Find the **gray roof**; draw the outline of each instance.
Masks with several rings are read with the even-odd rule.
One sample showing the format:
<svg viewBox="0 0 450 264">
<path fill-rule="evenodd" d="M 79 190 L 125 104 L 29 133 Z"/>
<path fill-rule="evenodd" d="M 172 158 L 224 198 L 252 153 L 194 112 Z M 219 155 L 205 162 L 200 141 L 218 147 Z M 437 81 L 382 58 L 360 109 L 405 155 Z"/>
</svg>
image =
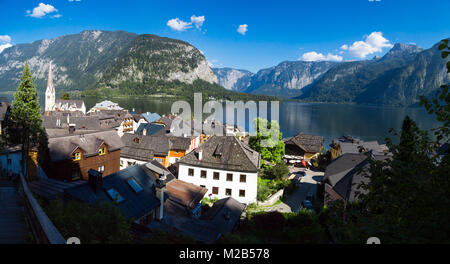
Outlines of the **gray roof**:
<svg viewBox="0 0 450 264">
<path fill-rule="evenodd" d="M 300 133 L 296 135 L 296 136 L 285 139 L 284 140 L 286 144 L 291 144 L 295 145 L 300 148 L 304 151 L 308 153 L 318 153 L 322 151 L 322 149 L 324 141 L 324 137 L 316 135 L 311 135 Z"/>
<path fill-rule="evenodd" d="M 156 196 L 155 183 L 142 166 L 132 166 L 102 178 L 102 190 L 96 194 L 87 182 L 85 184 L 65 190 L 65 193 L 69 196 L 87 203 L 94 205 L 98 202 L 103 202 L 115 204 L 121 211 L 124 215 L 130 219 L 137 219 L 149 213 L 160 205 L 160 201 Z M 106 191 L 111 188 L 114 188 L 125 200 L 117 204 L 107 195 Z M 128 185 L 127 180 L 132 178 L 141 186 L 143 190 L 137 193 Z M 164 199 L 168 199 L 167 195 Z"/>
<path fill-rule="evenodd" d="M 240 203 L 232 197 L 221 199 L 214 203 L 214 204 L 202 218 L 210 220 L 215 227 L 217 232 L 223 235 L 232 232 L 232 231 L 236 224 L 239 220 L 246 206 Z"/>
<path fill-rule="evenodd" d="M 124 145 L 124 147 L 121 152 L 121 157 L 129 158 L 146 161 L 152 160 L 154 155 L 161 155 L 165 156 L 169 153 L 170 147 L 169 138 L 165 136 L 148 136 L 140 135 L 125 133 L 121 139 Z M 139 143 L 135 143 L 135 139 L 139 139 Z"/>
<path fill-rule="evenodd" d="M 370 163 L 369 161 L 369 157 L 373 159 L 382 161 L 388 158 L 388 155 L 374 155 L 368 156 L 367 154 L 353 154 L 347 153 L 334 160 L 326 169 L 325 174 L 324 181 L 331 185 L 334 191 L 340 195 L 344 200 L 351 201 L 355 201 L 357 193 L 366 193 L 368 191 L 358 188 L 360 184 L 369 182 L 369 177 L 370 173 L 368 171 Z"/>
<path fill-rule="evenodd" d="M 77 129 L 96 130 L 100 130 L 106 128 L 101 126 L 101 123 L 98 117 L 94 116 L 57 116 L 51 115 L 53 116 L 42 116 L 43 123 L 43 127 L 51 129 L 62 128 L 68 128 L 69 126 L 67 122 L 68 120 L 70 124 L 75 124 L 75 128 Z M 58 119 L 60 124 L 62 126 L 58 126 Z"/>
<path fill-rule="evenodd" d="M 202 167 L 213 168 L 236 171 L 257 172 L 260 167 L 260 162 L 261 158 L 259 153 L 250 148 L 233 136 L 213 136 L 196 150 L 191 152 L 179 160 L 179 164 L 187 164 Z M 199 160 L 198 153 L 201 149 L 202 153 L 202 160 Z"/>
<path fill-rule="evenodd" d="M 111 131 L 106 131 L 96 132 L 79 135 L 74 135 L 50 138 L 49 139 L 49 147 L 50 157 L 52 161 L 59 161 L 63 160 L 72 159 L 72 154 L 78 147 L 83 151 L 84 155 L 89 156 L 98 154 L 98 149 L 104 142 L 107 146 L 109 151 L 114 151 L 122 148 L 123 144 L 120 138 L 115 131 L 109 130 Z"/>
<path fill-rule="evenodd" d="M 64 194 L 64 190 L 77 186 L 84 184 L 86 181 L 81 180 L 70 182 L 65 182 L 58 180 L 49 178 L 44 180 L 38 180 L 30 182 L 29 185 L 33 192 L 34 193 L 42 197 L 49 199 L 62 198 Z"/>
</svg>

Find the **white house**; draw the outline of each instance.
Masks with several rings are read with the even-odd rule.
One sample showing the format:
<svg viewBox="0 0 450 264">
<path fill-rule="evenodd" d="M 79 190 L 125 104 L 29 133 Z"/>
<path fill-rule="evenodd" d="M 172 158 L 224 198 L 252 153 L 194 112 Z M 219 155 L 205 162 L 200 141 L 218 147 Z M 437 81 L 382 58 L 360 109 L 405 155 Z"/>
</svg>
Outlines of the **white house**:
<svg viewBox="0 0 450 264">
<path fill-rule="evenodd" d="M 201 146 L 178 161 L 179 165 L 178 178 L 179 179 L 208 189 L 207 196 L 220 199 L 228 197 L 231 197 L 242 203 L 248 204 L 257 202 L 258 172 L 260 168 L 261 157 L 259 153 L 251 149 L 234 136 L 213 136 Z"/>
</svg>

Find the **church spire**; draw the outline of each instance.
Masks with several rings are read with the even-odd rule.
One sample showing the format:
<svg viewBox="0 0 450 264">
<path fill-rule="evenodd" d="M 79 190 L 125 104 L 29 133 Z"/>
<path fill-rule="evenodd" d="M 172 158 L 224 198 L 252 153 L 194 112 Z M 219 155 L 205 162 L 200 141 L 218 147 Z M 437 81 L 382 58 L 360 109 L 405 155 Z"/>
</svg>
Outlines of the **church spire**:
<svg viewBox="0 0 450 264">
<path fill-rule="evenodd" d="M 45 106 L 45 111 L 52 111 L 54 110 L 55 100 L 55 91 L 53 83 L 52 63 L 51 61 L 50 61 L 48 77 L 47 86 L 45 94 L 46 95 Z"/>
</svg>

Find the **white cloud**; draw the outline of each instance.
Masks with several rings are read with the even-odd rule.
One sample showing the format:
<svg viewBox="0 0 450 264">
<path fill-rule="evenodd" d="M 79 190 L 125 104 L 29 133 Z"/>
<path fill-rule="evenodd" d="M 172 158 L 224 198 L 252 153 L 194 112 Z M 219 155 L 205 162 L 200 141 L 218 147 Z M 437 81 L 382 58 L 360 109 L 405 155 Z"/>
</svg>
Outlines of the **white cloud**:
<svg viewBox="0 0 450 264">
<path fill-rule="evenodd" d="M 299 60 L 306 61 L 342 61 L 343 59 L 343 57 L 329 53 L 325 56 L 324 54 L 315 52 L 316 51 L 311 51 L 313 52 L 308 52 L 303 54 L 299 59 Z"/>
<path fill-rule="evenodd" d="M 0 42 L 4 42 L 9 43 L 11 42 L 11 37 L 8 35 L 0 35 Z"/>
<path fill-rule="evenodd" d="M 70 2 L 81 2 L 81 0 L 67 0 Z"/>
<path fill-rule="evenodd" d="M 187 29 L 192 27 L 191 24 L 192 23 L 185 22 L 179 19 L 180 18 L 175 18 L 173 19 L 172 19 L 167 22 L 167 26 L 168 26 L 174 30 L 179 31 L 183 31 Z"/>
<path fill-rule="evenodd" d="M 349 45 L 345 44 L 341 46 L 340 49 L 344 50 L 348 50 L 348 46 Z"/>
<path fill-rule="evenodd" d="M 0 46 L 0 53 L 4 52 L 2 51 L 5 50 L 7 48 L 12 47 L 12 44 L 8 43 L 1 45 Z"/>
<path fill-rule="evenodd" d="M 191 15 L 191 23 L 193 23 L 198 30 L 203 24 L 205 20 L 205 17 L 203 16 L 197 16 L 193 15 L 192 17 Z"/>
<path fill-rule="evenodd" d="M 243 35 L 245 35 L 248 30 L 248 25 L 246 24 L 242 24 L 244 25 L 239 25 L 238 30 L 237 28 L 237 32 Z"/>
<path fill-rule="evenodd" d="M 29 16 L 37 18 L 41 18 L 50 13 L 57 12 L 59 11 L 53 6 L 49 4 L 39 3 L 39 5 L 33 9 L 33 13 L 29 10 L 26 11 Z"/>
<path fill-rule="evenodd" d="M 349 48 L 347 45 L 343 45 L 340 49 L 348 50 L 351 55 L 355 57 L 361 58 L 365 58 L 369 55 L 379 52 L 381 52 L 383 48 L 390 48 L 394 46 L 388 42 L 390 41 L 383 37 L 382 32 L 373 32 L 368 36 L 366 37 L 364 41 L 355 41 Z"/>
<path fill-rule="evenodd" d="M 198 16 L 192 15 L 190 19 L 191 19 L 191 22 L 186 22 L 178 18 L 171 19 L 167 22 L 167 26 L 168 26 L 174 30 L 179 31 L 184 31 L 193 27 L 193 25 L 198 29 L 200 29 L 205 21 L 205 17 L 203 16 Z"/>
</svg>

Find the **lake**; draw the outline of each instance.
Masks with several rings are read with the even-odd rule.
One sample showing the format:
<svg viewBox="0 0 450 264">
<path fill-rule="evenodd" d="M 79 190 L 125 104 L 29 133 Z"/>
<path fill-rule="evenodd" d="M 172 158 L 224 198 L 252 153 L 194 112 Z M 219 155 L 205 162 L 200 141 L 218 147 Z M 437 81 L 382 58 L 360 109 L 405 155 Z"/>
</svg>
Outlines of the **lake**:
<svg viewBox="0 0 450 264">
<path fill-rule="evenodd" d="M 325 146 L 328 146 L 332 139 L 336 139 L 343 135 L 349 135 L 360 138 L 367 141 L 374 140 L 384 143 L 386 137 L 391 137 L 389 130 L 392 128 L 399 131 L 403 120 L 406 115 L 410 116 L 418 125 L 422 129 L 429 129 L 437 127 L 440 123 L 435 120 L 435 115 L 429 115 L 423 107 L 403 107 L 381 106 L 370 106 L 342 104 L 303 103 L 297 102 L 281 102 L 280 107 L 279 121 L 283 138 L 293 136 L 300 132 L 321 135 L 325 138 Z M 155 112 L 161 115 L 170 113 L 172 104 L 175 100 L 165 99 L 139 99 L 121 98 L 112 100 L 118 103 L 122 107 L 129 110 L 133 109 L 138 112 Z M 95 105 L 100 100 L 96 98 L 83 98 L 88 109 Z M 247 122 L 246 129 L 253 133 L 253 124 Z M 42 109 L 44 105 L 43 96 L 40 96 L 40 102 Z M 398 138 L 393 138 L 394 142 L 398 142 Z M 12 100 L 12 94 L 7 96 Z"/>
<path fill-rule="evenodd" d="M 342 104 L 301 103 L 299 102 L 281 102 L 280 109 L 279 121 L 283 137 L 288 137 L 293 136 L 300 132 L 321 135 L 325 138 L 326 147 L 334 139 L 338 138 L 343 135 L 351 135 L 367 141 L 372 140 L 376 140 L 385 143 L 385 138 L 390 136 L 389 129 L 400 130 L 403 119 L 407 115 L 417 122 L 420 129 L 427 129 L 436 127 L 440 124 L 435 119 L 434 115 L 429 115 L 423 107 L 411 107 L 369 106 Z M 121 106 L 130 110 L 134 109 L 138 112 L 156 112 L 161 115 L 170 113 L 173 100 L 161 99 L 113 99 Z M 85 102 L 88 109 L 98 101 L 94 98 L 84 98 Z M 245 129 L 253 131 L 253 124 L 247 124 Z"/>
</svg>

